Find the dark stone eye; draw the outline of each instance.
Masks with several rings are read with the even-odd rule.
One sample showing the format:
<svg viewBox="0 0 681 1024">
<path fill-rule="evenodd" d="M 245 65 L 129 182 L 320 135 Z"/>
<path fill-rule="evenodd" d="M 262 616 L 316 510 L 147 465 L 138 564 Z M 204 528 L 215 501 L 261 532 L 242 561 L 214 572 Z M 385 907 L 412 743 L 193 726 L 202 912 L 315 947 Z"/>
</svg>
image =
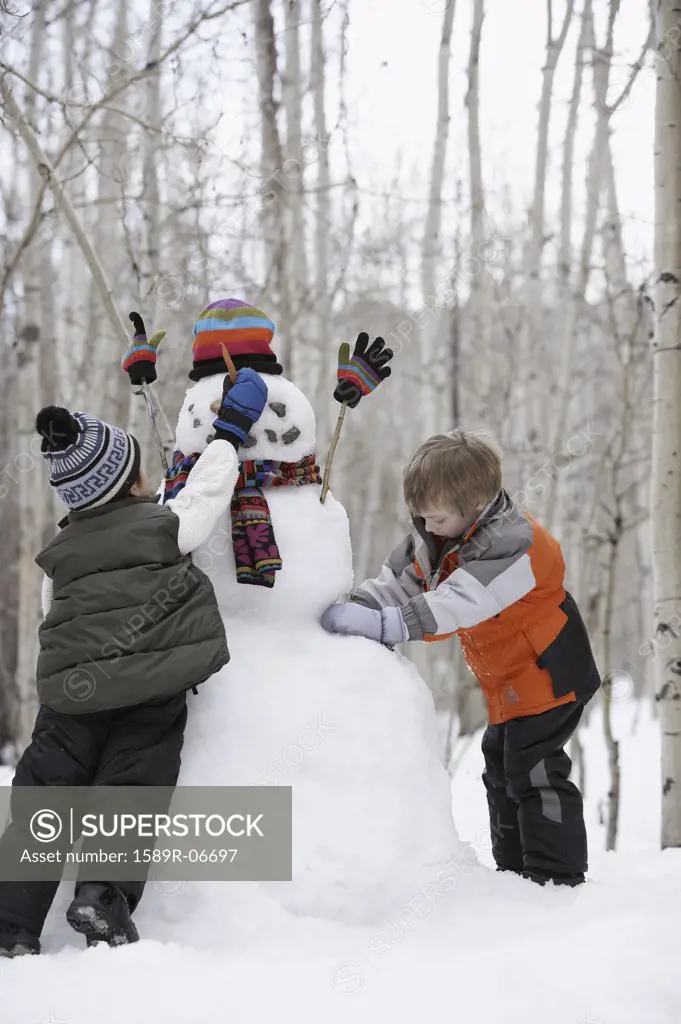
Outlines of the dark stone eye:
<svg viewBox="0 0 681 1024">
<path fill-rule="evenodd" d="M 239 447 L 246 448 L 251 448 L 257 444 L 257 438 L 250 434 L 249 434 L 246 441 Z"/>
<path fill-rule="evenodd" d="M 266 429 L 265 434 L 268 440 L 273 443 L 277 441 L 277 435 L 274 431 L 270 429 Z"/>
<path fill-rule="evenodd" d="M 282 434 L 282 441 L 284 445 L 289 445 L 293 443 L 300 435 L 301 431 L 296 426 L 292 426 L 292 427 Z"/>
<path fill-rule="evenodd" d="M 190 412 L 191 413 L 194 409 L 194 403 L 193 403 L 188 406 L 188 412 Z"/>
<path fill-rule="evenodd" d="M 199 417 L 195 417 L 193 421 L 193 427 L 196 428 L 200 427 L 202 425 L 202 421 Z"/>
<path fill-rule="evenodd" d="M 276 401 L 268 403 L 269 407 L 279 418 L 283 418 L 286 414 L 286 404 L 279 402 Z"/>
<path fill-rule="evenodd" d="M 209 434 L 206 436 L 206 440 L 209 444 L 215 437 L 215 434 L 214 432 Z"/>
</svg>

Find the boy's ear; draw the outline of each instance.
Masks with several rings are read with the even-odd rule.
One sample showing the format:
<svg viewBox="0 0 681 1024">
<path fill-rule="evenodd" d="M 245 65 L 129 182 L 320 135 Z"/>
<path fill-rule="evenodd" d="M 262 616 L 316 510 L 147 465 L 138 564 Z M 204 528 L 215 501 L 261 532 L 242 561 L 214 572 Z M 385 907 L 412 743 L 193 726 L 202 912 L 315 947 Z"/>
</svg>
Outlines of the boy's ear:
<svg viewBox="0 0 681 1024">
<path fill-rule="evenodd" d="M 141 482 L 139 474 L 136 479 L 130 487 L 129 492 L 130 496 L 140 496 L 140 490 Z"/>
</svg>

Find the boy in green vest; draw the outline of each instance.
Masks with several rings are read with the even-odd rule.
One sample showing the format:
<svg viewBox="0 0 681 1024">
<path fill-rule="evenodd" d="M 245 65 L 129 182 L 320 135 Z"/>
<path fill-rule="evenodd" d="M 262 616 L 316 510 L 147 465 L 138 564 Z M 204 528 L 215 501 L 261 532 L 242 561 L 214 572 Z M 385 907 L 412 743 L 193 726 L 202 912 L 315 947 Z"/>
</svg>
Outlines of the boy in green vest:
<svg viewBox="0 0 681 1024">
<path fill-rule="evenodd" d="M 141 466 L 138 441 L 122 429 L 85 414 L 49 406 L 39 412 L 36 424 L 52 485 L 70 511 L 59 525 L 63 528 L 35 559 L 45 573 L 37 680 L 40 707 L 32 738 L 17 766 L 13 787 L 60 786 L 176 786 L 186 718 L 186 693 L 223 667 L 229 659 L 223 623 L 209 578 L 192 563 L 189 553 L 207 540 L 230 499 L 239 473 L 237 450 L 264 408 L 268 389 L 254 369 L 240 369 L 233 385 L 226 376 L 222 403 L 213 425 L 215 436 L 193 468 L 181 493 L 164 505 L 157 504 Z M 87 881 L 78 883 L 66 920 L 92 944 L 100 940 L 116 946 L 139 938 L 131 916 L 143 893 L 144 881 L 117 884 Z M 0 957 L 40 952 L 40 933 L 59 884 L 57 880 L 19 882 L 0 879 Z M 23 850 L 36 848 L 16 787 L 12 790 L 12 822 L 0 839 L 0 863 L 18 863 Z"/>
</svg>

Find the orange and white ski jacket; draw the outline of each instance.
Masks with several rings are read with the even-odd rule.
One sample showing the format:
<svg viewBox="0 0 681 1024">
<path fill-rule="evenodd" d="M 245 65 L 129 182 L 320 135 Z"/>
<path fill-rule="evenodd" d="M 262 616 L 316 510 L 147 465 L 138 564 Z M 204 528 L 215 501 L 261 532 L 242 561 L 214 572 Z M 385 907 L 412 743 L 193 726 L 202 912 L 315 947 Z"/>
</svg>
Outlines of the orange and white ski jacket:
<svg viewBox="0 0 681 1024">
<path fill-rule="evenodd" d="M 438 641 L 457 634 L 467 663 L 481 685 L 488 704 L 490 723 L 494 724 L 518 717 L 537 714 L 577 699 L 588 700 L 601 684 L 586 630 L 577 606 L 564 587 L 565 566 L 559 542 L 525 512 L 521 511 L 504 490 L 485 508 L 463 537 L 443 543 L 425 530 L 424 520 L 414 516 L 410 533 L 390 554 L 377 577 L 361 584 L 351 595 L 351 600 L 376 608 L 399 606 L 410 640 Z"/>
</svg>

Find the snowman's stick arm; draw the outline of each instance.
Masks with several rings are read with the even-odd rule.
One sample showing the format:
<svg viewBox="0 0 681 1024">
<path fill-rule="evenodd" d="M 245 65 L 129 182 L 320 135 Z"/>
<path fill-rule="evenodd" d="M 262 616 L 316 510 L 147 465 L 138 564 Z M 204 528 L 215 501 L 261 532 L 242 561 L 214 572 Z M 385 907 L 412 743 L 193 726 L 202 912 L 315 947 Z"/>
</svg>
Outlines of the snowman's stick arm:
<svg viewBox="0 0 681 1024">
<path fill-rule="evenodd" d="M 156 406 L 156 411 L 160 414 L 163 425 L 172 444 L 172 441 L 174 437 L 174 432 L 170 424 L 162 403 L 159 398 L 158 393 L 154 391 L 150 391 L 150 395 L 152 396 L 152 403 Z"/>
<path fill-rule="evenodd" d="M 169 468 L 162 440 L 159 431 L 152 399 L 147 382 L 144 379 L 141 384 L 141 392 L 144 397 L 147 407 L 147 411 L 157 445 L 165 476 L 167 475 Z"/>
<path fill-rule="evenodd" d="M 330 484 L 330 472 L 332 463 L 342 427 L 347 407 L 347 403 L 343 402 L 341 408 L 327 457 L 325 467 L 320 498 L 320 502 L 324 503 Z"/>
</svg>

